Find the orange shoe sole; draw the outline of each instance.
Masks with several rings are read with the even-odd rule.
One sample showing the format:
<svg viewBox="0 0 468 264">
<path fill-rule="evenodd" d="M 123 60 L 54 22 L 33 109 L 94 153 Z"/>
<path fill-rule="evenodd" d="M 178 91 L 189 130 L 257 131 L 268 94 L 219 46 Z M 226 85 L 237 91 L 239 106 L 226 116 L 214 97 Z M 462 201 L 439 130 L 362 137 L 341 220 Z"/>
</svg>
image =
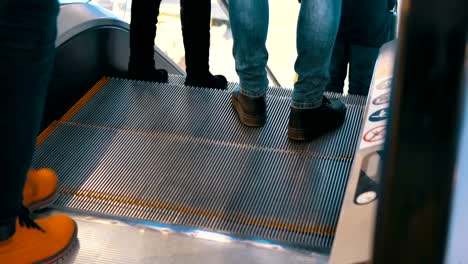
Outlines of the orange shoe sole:
<svg viewBox="0 0 468 264">
<path fill-rule="evenodd" d="M 77 225 L 75 221 L 73 221 L 75 227 L 75 231 L 68 245 L 59 252 L 53 256 L 45 260 L 43 260 L 39 262 L 36 263 L 39 264 L 55 264 L 62 263 L 62 261 L 66 259 L 69 255 L 74 252 L 74 248 L 78 245 L 77 230 L 78 230 Z"/>
<path fill-rule="evenodd" d="M 58 198 L 59 194 L 58 195 L 58 190 L 55 190 L 51 195 L 46 198 L 39 201 L 37 201 L 29 205 L 26 205 L 26 206 L 31 212 L 36 211 L 38 211 L 44 209 L 48 207 L 55 202 Z"/>
</svg>

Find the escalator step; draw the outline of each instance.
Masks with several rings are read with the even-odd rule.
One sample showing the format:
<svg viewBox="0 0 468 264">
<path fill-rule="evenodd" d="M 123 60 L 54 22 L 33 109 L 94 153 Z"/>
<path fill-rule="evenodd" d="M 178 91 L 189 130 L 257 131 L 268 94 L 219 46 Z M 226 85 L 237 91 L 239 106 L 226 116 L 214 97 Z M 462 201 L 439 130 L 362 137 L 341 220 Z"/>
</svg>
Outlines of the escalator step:
<svg viewBox="0 0 468 264">
<path fill-rule="evenodd" d="M 260 129 L 254 129 L 243 126 L 239 121 L 231 105 L 229 92 L 209 89 L 189 88 L 184 86 L 110 79 L 100 92 L 93 97 L 83 109 L 70 119 L 71 122 L 107 127 L 144 131 L 148 133 L 161 132 L 172 134 L 180 134 L 242 145 L 252 145 L 284 151 L 291 151 L 310 155 L 321 156 L 326 158 L 351 160 L 354 154 L 364 107 L 357 105 L 348 105 L 348 118 L 343 127 L 335 132 L 330 133 L 308 144 L 295 143 L 286 138 L 290 100 L 283 97 L 269 97 L 267 101 L 268 105 L 268 119 L 266 125 Z"/>
<path fill-rule="evenodd" d="M 364 105 L 348 103 L 349 113 L 345 125 L 339 130 L 308 144 L 291 143 L 286 138 L 286 131 L 289 101 L 285 96 L 272 96 L 268 98 L 269 116 L 265 128 L 251 129 L 241 125 L 229 103 L 229 91 L 224 91 L 184 87 L 171 80 L 171 85 L 114 79 L 110 79 L 74 116 L 58 122 L 54 131 L 38 147 L 32 164 L 36 167 L 50 167 L 58 172 L 61 184 L 61 195 L 56 204 L 58 208 L 125 217 L 176 225 L 181 225 L 251 238 L 270 240 L 289 245 L 328 251 L 331 246 L 360 128 Z"/>
<path fill-rule="evenodd" d="M 346 104 L 352 104 L 365 106 L 366 104 L 367 97 L 354 95 L 342 96 L 335 93 L 325 92 L 325 96 L 332 99 L 341 99 Z M 269 87 L 268 92 L 268 96 L 285 97 L 290 97 L 293 89 L 288 89 L 280 87 L 276 87 L 272 86 L 274 87 Z M 183 85 L 185 80 L 183 76 L 177 75 L 169 75 L 169 83 L 177 85 Z M 232 91 L 237 84 L 230 82 L 228 85 L 228 91 Z"/>
</svg>

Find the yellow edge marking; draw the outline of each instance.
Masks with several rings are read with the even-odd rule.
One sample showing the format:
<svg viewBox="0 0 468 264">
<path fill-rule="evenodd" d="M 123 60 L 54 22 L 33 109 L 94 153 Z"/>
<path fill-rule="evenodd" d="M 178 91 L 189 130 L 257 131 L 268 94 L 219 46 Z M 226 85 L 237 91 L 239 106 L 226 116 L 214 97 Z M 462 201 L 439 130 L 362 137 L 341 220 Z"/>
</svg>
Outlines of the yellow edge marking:
<svg viewBox="0 0 468 264">
<path fill-rule="evenodd" d="M 212 218 L 215 218 L 226 221 L 232 221 L 269 228 L 273 228 L 288 231 L 306 233 L 317 233 L 325 235 L 333 235 L 335 232 L 335 228 L 315 225 L 303 225 L 305 226 L 294 225 L 278 221 L 272 221 L 262 220 L 246 217 L 239 214 L 230 214 L 219 212 L 215 212 L 207 210 L 187 207 L 183 206 L 170 204 L 156 201 L 151 201 L 128 197 L 124 197 L 111 194 L 86 190 L 65 189 L 61 189 L 60 192 L 63 195 L 72 195 L 78 197 L 103 201 L 123 204 L 127 205 L 148 207 L 154 209 L 158 209 L 169 210 L 190 215 L 200 216 Z"/>
<path fill-rule="evenodd" d="M 107 84 L 110 78 L 103 77 L 71 108 L 58 120 L 63 122 L 68 121 L 82 109 L 84 105 L 88 103 L 90 99 L 94 97 L 99 90 L 106 84 Z M 36 143 L 36 147 L 42 144 L 47 138 L 58 126 L 59 122 L 54 121 L 37 137 Z"/>
<path fill-rule="evenodd" d="M 97 92 L 106 84 L 107 84 L 109 80 L 107 77 L 104 77 L 94 85 L 72 108 L 71 107 L 59 121 L 65 122 L 68 121 L 82 109 L 84 105 L 88 103 L 90 99 L 94 97 Z"/>
<path fill-rule="evenodd" d="M 49 135 L 57 128 L 58 124 L 58 122 L 57 121 L 53 121 L 44 131 L 40 133 L 40 134 L 37 138 L 36 143 L 36 147 L 42 144 Z"/>
</svg>

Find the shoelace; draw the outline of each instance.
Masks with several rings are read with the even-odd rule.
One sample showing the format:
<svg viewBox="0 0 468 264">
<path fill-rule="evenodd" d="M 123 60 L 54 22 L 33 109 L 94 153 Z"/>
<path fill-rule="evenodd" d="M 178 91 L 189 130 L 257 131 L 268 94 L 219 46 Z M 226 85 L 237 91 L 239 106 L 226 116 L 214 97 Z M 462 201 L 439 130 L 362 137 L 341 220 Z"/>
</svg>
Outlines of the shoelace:
<svg viewBox="0 0 468 264">
<path fill-rule="evenodd" d="M 45 232 L 32 218 L 31 220 L 29 209 L 23 206 L 22 206 L 19 217 L 19 222 L 20 226 L 24 227 L 24 226 L 29 229 L 35 229 Z"/>
</svg>

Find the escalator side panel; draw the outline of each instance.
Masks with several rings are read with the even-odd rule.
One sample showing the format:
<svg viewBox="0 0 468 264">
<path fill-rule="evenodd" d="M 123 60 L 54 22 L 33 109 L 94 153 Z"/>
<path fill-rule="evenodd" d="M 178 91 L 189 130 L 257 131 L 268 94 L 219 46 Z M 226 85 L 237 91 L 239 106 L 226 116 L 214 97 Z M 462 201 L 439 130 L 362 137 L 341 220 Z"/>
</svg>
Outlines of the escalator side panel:
<svg viewBox="0 0 468 264">
<path fill-rule="evenodd" d="M 93 30 L 89 30 L 81 34 L 76 36 L 67 42 L 56 48 L 56 57 L 52 76 L 48 90 L 46 102 L 41 126 L 41 130 L 45 129 L 51 122 L 58 119 L 70 108 L 102 77 L 103 69 L 106 67 L 102 60 L 102 54 L 101 49 L 98 43 L 104 40 L 102 32 L 106 29 L 97 29 Z"/>
<path fill-rule="evenodd" d="M 378 191 L 379 177 L 379 167 L 381 163 L 381 152 L 383 148 L 387 122 L 391 87 L 393 76 L 393 68 L 396 51 L 396 40 L 382 46 L 375 68 L 370 90 L 367 107 L 363 122 L 360 140 L 348 181 L 331 254 L 329 263 L 368 263 L 371 257 L 375 222 L 375 217 L 379 195 Z"/>
</svg>

